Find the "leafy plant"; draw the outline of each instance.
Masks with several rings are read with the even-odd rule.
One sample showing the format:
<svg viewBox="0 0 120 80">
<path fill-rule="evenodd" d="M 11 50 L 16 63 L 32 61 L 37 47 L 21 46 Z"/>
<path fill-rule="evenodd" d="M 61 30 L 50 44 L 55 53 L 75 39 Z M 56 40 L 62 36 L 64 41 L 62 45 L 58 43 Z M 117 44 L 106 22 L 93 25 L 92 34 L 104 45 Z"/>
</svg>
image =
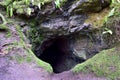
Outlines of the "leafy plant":
<svg viewBox="0 0 120 80">
<path fill-rule="evenodd" d="M 105 22 L 107 22 L 109 17 L 113 16 L 115 12 L 115 8 L 113 8 L 105 18 Z"/>
<path fill-rule="evenodd" d="M 16 6 L 18 6 L 17 3 L 18 2 L 23 1 L 23 2 L 27 7 L 29 5 L 30 1 L 31 0 L 19 0 L 21 1 L 17 0 L 6 0 L 6 12 L 9 17 L 12 17 L 13 15 L 13 11 L 14 11 Z"/>
<path fill-rule="evenodd" d="M 10 17 L 14 16 L 13 15 L 13 7 L 10 7 Z"/>
<path fill-rule="evenodd" d="M 56 7 L 60 8 L 60 0 L 55 0 Z"/>
<path fill-rule="evenodd" d="M 115 8 L 113 8 L 110 12 L 108 16 L 109 17 L 113 16 L 115 12 Z"/>
<path fill-rule="evenodd" d="M 111 3 L 115 3 L 115 0 L 111 0 Z"/>
<path fill-rule="evenodd" d="M 120 0 L 117 0 L 118 3 L 120 3 Z"/>
<path fill-rule="evenodd" d="M 30 0 L 29 2 L 29 0 L 25 0 L 26 5 L 29 5 Z"/>
<path fill-rule="evenodd" d="M 29 8 L 27 8 L 27 14 L 30 15 L 31 15 L 32 10 Z"/>
<path fill-rule="evenodd" d="M 12 17 L 13 15 L 13 7 L 11 6 L 7 6 L 6 8 L 6 12 L 8 16 Z"/>
<path fill-rule="evenodd" d="M 105 32 L 104 30 L 102 34 L 107 34 L 108 33 L 112 35 L 114 33 L 110 30 L 111 29 L 105 28 Z"/>
</svg>

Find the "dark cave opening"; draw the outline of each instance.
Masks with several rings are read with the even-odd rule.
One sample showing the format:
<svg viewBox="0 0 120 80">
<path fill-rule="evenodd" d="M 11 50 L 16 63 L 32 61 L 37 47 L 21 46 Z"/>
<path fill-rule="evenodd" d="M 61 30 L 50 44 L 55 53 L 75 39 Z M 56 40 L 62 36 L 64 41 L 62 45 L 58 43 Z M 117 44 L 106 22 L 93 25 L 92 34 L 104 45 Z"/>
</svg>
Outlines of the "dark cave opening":
<svg viewBox="0 0 120 80">
<path fill-rule="evenodd" d="M 41 50 L 42 52 L 39 57 L 40 59 L 48 63 L 52 66 L 53 70 L 54 73 L 58 73 L 69 70 L 75 66 L 77 64 L 85 61 L 86 60 L 82 59 L 79 57 L 73 54 L 72 49 L 70 47 L 69 39 L 66 37 L 58 37 L 56 38 L 50 39 L 43 42 L 41 46 Z"/>
</svg>

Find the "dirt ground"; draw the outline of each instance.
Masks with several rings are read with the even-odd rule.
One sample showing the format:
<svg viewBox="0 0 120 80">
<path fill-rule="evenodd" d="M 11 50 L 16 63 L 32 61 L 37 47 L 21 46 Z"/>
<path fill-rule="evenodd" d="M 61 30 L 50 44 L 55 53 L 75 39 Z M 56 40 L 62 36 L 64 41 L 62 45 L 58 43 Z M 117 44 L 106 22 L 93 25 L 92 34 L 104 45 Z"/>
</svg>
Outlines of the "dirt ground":
<svg viewBox="0 0 120 80">
<path fill-rule="evenodd" d="M 19 59 L 15 57 L 16 55 L 19 56 L 17 55 L 24 57 L 24 56 L 26 57 L 27 56 L 24 48 L 20 48 L 18 45 L 14 46 L 13 45 L 14 42 L 19 42 L 20 40 L 20 36 L 18 34 L 16 29 L 14 25 L 8 25 L 9 29 L 10 29 L 11 33 L 10 37 L 7 37 L 8 33 L 5 31 L 0 30 L 0 80 L 106 80 L 108 79 L 96 77 L 95 75 L 91 74 L 83 74 L 81 73 L 75 74 L 70 71 L 67 71 L 57 74 L 52 73 L 52 74 L 48 72 L 39 66 L 38 67 L 34 61 L 30 62 L 19 62 L 22 59 Z M 18 59 L 18 62 L 17 61 Z"/>
<path fill-rule="evenodd" d="M 1 62 L 0 67 L 0 80 L 108 80 L 104 78 L 99 78 L 92 74 L 84 74 L 80 73 L 78 74 L 74 74 L 70 71 L 67 71 L 62 73 L 56 74 L 51 74 L 47 72 L 43 69 L 39 67 L 36 67 L 36 66 L 32 64 L 32 65 L 26 63 L 18 64 L 14 62 L 9 62 L 6 58 L 5 56 L 0 56 L 0 64 Z"/>
<path fill-rule="evenodd" d="M 40 68 L 33 66 L 35 65 L 30 65 L 25 63 L 21 64 L 13 63 L 15 62 L 7 63 L 8 61 L 4 58 L 6 57 L 0 57 L 0 63 L 1 61 L 0 68 L 0 80 L 108 80 L 104 78 L 99 78 L 92 74 L 84 74 L 80 73 L 78 74 L 74 74 L 70 71 L 62 72 L 64 73 L 55 74 L 51 74 L 47 72 L 43 69 L 39 67 Z"/>
</svg>

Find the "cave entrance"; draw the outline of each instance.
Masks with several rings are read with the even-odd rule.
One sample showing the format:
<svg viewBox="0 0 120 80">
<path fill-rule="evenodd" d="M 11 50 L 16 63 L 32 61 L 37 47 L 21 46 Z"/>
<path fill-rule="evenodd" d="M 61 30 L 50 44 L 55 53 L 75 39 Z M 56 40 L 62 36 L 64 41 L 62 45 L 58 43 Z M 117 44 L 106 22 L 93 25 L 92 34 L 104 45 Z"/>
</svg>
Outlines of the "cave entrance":
<svg viewBox="0 0 120 80">
<path fill-rule="evenodd" d="M 48 63 L 52 66 L 53 70 L 54 73 L 58 73 L 69 70 L 75 66 L 77 64 L 85 61 L 84 59 L 80 59 L 80 58 L 73 54 L 72 49 L 70 46 L 71 45 L 68 38 L 66 37 L 56 37 L 58 38 L 49 39 L 43 42 L 41 46 L 41 50 L 40 51 L 42 52 L 39 57 L 40 59 Z"/>
</svg>

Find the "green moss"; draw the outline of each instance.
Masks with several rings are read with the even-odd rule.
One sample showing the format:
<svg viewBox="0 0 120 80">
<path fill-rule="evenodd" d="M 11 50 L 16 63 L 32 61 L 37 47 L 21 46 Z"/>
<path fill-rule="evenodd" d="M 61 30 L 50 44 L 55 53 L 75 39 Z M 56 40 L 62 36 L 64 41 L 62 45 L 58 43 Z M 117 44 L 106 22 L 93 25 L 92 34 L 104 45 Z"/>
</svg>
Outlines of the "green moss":
<svg viewBox="0 0 120 80">
<path fill-rule="evenodd" d="M 89 13 L 87 12 L 97 12 L 101 10 L 102 8 L 101 4 L 99 0 L 88 0 L 82 3 L 83 4 L 80 3 L 75 10 L 76 11 Z M 73 4 L 76 4 L 79 0 L 76 0 L 76 2 L 75 0 Z M 110 1 L 108 0 L 109 2 L 107 3 L 110 3 Z"/>
<path fill-rule="evenodd" d="M 4 25 L 6 24 L 1 24 L 0 26 L 0 30 L 8 32 L 6 34 L 7 39 L 9 37 L 11 37 L 12 33 L 8 27 L 9 26 Z"/>
<path fill-rule="evenodd" d="M 4 16 L 0 13 L 0 17 L 2 20 L 2 24 L 0 24 L 0 29 L 4 30 L 8 30 L 8 27 L 6 25 L 7 22 Z"/>
<path fill-rule="evenodd" d="M 72 69 L 73 72 L 77 73 L 81 71 L 82 72 L 92 72 L 96 74 L 97 76 L 101 76 L 104 77 L 102 76 L 113 79 L 115 80 L 118 76 L 119 78 L 120 72 L 120 62 L 119 64 L 120 60 L 120 48 L 112 48 L 114 49 L 105 50 L 99 53 L 90 59 L 85 62 L 81 64 L 79 64 Z"/>
<path fill-rule="evenodd" d="M 16 53 L 17 55 L 16 54 L 15 59 L 19 64 L 24 62 L 24 57 Z"/>
<path fill-rule="evenodd" d="M 30 56 L 26 57 L 26 62 L 31 62 L 32 61 L 32 57 L 28 57 Z"/>
<path fill-rule="evenodd" d="M 7 39 L 8 38 L 12 36 L 12 32 L 9 30 L 6 35 Z"/>
<path fill-rule="evenodd" d="M 33 50 L 37 47 L 35 46 L 42 43 L 41 42 L 44 38 L 45 37 L 42 30 L 41 31 L 37 25 L 36 27 L 34 22 L 28 32 L 28 37 L 30 40 L 32 44 L 32 48 Z M 31 21 L 31 23 L 32 23 L 32 22 Z"/>
<path fill-rule="evenodd" d="M 27 54 L 28 58 L 27 56 L 25 61 L 27 62 L 34 61 L 35 60 L 38 65 L 46 70 L 51 73 L 53 72 L 52 67 L 50 66 L 51 65 L 37 58 L 34 54 L 31 49 L 27 47 L 24 41 L 24 34 L 20 31 L 20 27 L 18 26 L 16 26 L 16 30 L 18 31 L 18 35 L 19 35 L 21 40 L 17 43 L 17 44 L 25 49 L 26 49 L 27 52 L 25 52 L 29 54 Z M 19 58 L 20 62 L 22 61 L 21 57 L 20 60 Z"/>
<path fill-rule="evenodd" d="M 115 8 L 114 15 L 115 16 L 120 17 L 120 11 L 119 13 L 120 9 L 120 3 L 116 2 L 116 3 L 111 4 L 111 8 Z"/>
<path fill-rule="evenodd" d="M 53 71 L 52 67 L 50 66 L 51 65 L 37 58 L 31 50 L 32 49 L 27 48 L 26 49 L 30 55 L 29 56 L 31 55 L 32 57 L 31 58 L 35 60 L 39 66 L 43 68 L 49 72 L 52 73 Z"/>
<path fill-rule="evenodd" d="M 0 30 L 4 30 L 8 31 L 10 29 L 4 24 L 0 24 Z"/>
<path fill-rule="evenodd" d="M 110 9 L 106 9 L 108 8 L 105 9 L 102 11 L 98 13 L 92 13 L 88 14 L 88 19 L 85 20 L 85 23 L 90 24 L 94 27 L 92 28 L 99 28 L 103 26 L 104 25 L 106 16 L 108 16 L 108 15 L 110 11 Z"/>
<path fill-rule="evenodd" d="M 107 30 L 106 29 L 110 30 L 112 33 L 113 34 L 105 34 L 103 35 L 104 41 L 105 41 L 107 45 L 111 46 L 115 46 L 119 43 L 120 39 L 119 35 L 120 33 L 119 27 L 120 23 L 120 4 L 117 2 L 111 4 L 111 9 L 112 9 L 109 13 L 109 15 L 105 18 L 107 18 L 103 27 L 101 28 L 103 28 L 103 32 Z"/>
</svg>

